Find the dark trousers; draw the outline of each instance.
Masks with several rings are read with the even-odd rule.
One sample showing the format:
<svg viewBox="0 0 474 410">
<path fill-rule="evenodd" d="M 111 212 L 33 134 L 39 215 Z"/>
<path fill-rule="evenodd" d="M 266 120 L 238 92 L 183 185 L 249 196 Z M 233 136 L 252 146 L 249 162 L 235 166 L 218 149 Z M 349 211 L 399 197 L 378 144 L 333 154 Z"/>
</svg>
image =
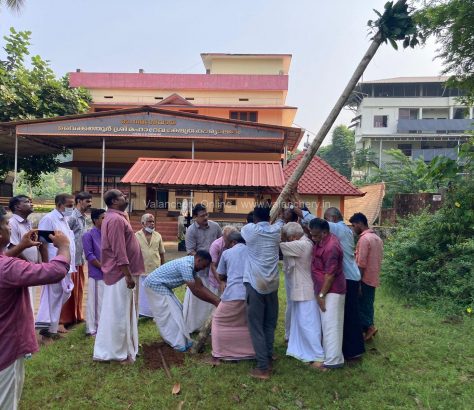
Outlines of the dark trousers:
<svg viewBox="0 0 474 410">
<path fill-rule="evenodd" d="M 346 280 L 346 291 L 344 311 L 343 343 L 342 349 L 344 357 L 348 359 L 358 356 L 364 353 L 365 349 L 359 313 L 359 289 L 360 281 Z"/>
<path fill-rule="evenodd" d="M 361 282 L 361 295 L 359 299 L 359 308 L 361 323 L 362 328 L 364 332 L 371 326 L 374 324 L 374 310 L 375 290 L 376 288 Z"/>
<path fill-rule="evenodd" d="M 257 368 L 263 370 L 267 370 L 273 354 L 274 335 L 278 317 L 278 290 L 269 294 L 259 294 L 249 283 L 245 283 L 247 294 L 246 298 L 247 304 L 247 310 L 248 326 L 253 346 L 255 351 L 257 363 Z"/>
</svg>

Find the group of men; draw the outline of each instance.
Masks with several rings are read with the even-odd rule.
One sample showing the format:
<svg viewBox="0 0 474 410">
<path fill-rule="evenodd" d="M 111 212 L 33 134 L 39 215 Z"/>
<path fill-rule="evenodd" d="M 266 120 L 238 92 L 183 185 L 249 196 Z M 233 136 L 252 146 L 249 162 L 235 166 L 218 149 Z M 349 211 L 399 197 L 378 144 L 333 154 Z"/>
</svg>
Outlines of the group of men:
<svg viewBox="0 0 474 410">
<path fill-rule="evenodd" d="M 118 361 L 123 364 L 134 363 L 138 352 L 138 315 L 152 317 L 164 341 L 177 350 L 186 351 L 192 344 L 191 333 L 199 329 L 212 313 L 212 364 L 227 360 L 255 359 L 257 364 L 251 372 L 252 378 L 269 379 L 274 359 L 273 344 L 278 315 L 279 253 L 283 255 L 287 301 L 285 335 L 288 345 L 287 354 L 322 370 L 343 366 L 344 360 L 360 358 L 364 351 L 364 340 L 370 340 L 377 332 L 373 322 L 373 305 L 382 256 L 382 242 L 368 226 L 366 216 L 356 213 L 350 220 L 353 230 L 345 225 L 340 211 L 330 207 L 322 220 L 297 207 L 285 210 L 276 222 L 270 224 L 270 209 L 267 204 L 257 205 L 240 231 L 230 225 L 221 229 L 217 222 L 210 221 L 207 209 L 199 203 L 193 209 L 194 222 L 186 231 L 186 256 L 166 263 L 162 238 L 156 230 L 154 216 L 146 213 L 142 218 L 142 229 L 134 233 L 126 211 L 129 202 L 122 192 L 114 189 L 106 192 L 103 199 L 108 209 L 91 209 L 92 229 L 87 228 L 86 213 L 92 206 L 92 196 L 84 191 L 76 195 L 60 194 L 55 197 L 55 209 L 40 219 L 37 232 L 32 229 L 28 217 L 33 211 L 31 199 L 20 195 L 10 201 L 12 216 L 8 222 L 2 209 L 0 214 L 0 292 L 0 331 L 2 341 L 8 341 L 9 323 L 22 323 L 23 328 L 14 334 L 7 346 L 0 343 L 0 393 L 0 403 L 15 403 L 19 398 L 23 381 L 23 356 L 37 350 L 33 316 L 34 287 L 42 285 L 42 289 L 36 324 L 44 338 L 56 339 L 69 326 L 83 321 L 82 303 L 85 279 L 83 265 L 87 260 L 88 288 L 86 334 L 95 337 L 93 359 L 97 361 Z M 186 283 L 187 287 L 183 305 L 172 290 Z M 355 254 L 353 231 L 360 236 Z"/>
<path fill-rule="evenodd" d="M 373 303 L 382 261 L 383 247 L 381 239 L 369 228 L 367 218 L 358 212 L 351 217 L 352 230 L 345 224 L 341 212 L 335 208 L 326 209 L 323 220 L 296 206 L 286 210 L 275 223 L 270 224 L 270 207 L 258 205 L 248 218 L 248 223 L 239 231 L 229 226 L 221 230 L 215 222 L 209 220 L 206 208 L 199 203 L 193 210 L 194 222 L 186 232 L 186 247 L 189 256 L 169 262 L 150 273 L 144 283 L 149 300 L 153 300 L 152 312 L 159 331 L 165 341 L 178 350 L 186 350 L 191 344 L 190 334 L 201 327 L 216 305 L 212 321 L 212 364 L 216 365 L 225 360 L 256 359 L 257 365 L 250 375 L 263 380 L 270 377 L 275 357 L 273 353 L 274 335 L 278 317 L 279 251 L 283 254 L 287 303 L 285 333 L 288 345 L 287 354 L 305 362 L 322 371 L 343 366 L 345 360 L 358 360 L 365 351 L 364 343 L 374 337 L 377 332 L 373 318 Z M 173 293 L 173 289 L 184 284 L 188 285 L 183 307 Z M 359 236 L 356 252 L 353 231 Z"/>
</svg>

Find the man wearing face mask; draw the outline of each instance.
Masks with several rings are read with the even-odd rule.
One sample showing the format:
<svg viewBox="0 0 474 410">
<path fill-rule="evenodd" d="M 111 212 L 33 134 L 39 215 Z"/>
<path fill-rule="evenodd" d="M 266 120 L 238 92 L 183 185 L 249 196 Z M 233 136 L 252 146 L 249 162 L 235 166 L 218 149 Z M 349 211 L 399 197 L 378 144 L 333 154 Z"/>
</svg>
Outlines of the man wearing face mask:
<svg viewBox="0 0 474 410">
<path fill-rule="evenodd" d="M 82 322 L 84 320 L 83 309 L 83 291 L 85 279 L 83 268 L 84 263 L 82 238 L 86 230 L 86 212 L 92 207 L 92 195 L 87 192 L 81 192 L 75 195 L 75 208 L 73 208 L 72 213 L 68 218 L 68 223 L 70 228 L 74 234 L 76 252 L 75 254 L 76 272 L 72 273 L 71 278 L 74 285 L 74 288 L 69 299 L 64 305 L 61 312 L 60 325 L 67 326 Z"/>
<path fill-rule="evenodd" d="M 136 307 L 136 295 L 134 290 L 136 281 L 134 277 L 138 277 L 145 272 L 145 268 L 140 246 L 124 211 L 128 207 L 128 202 L 125 196 L 121 191 L 115 189 L 107 191 L 104 195 L 104 201 L 108 208 L 101 227 L 101 265 L 105 286 L 103 296 L 102 308 L 95 341 L 93 359 L 99 361 L 118 361 L 124 364 L 132 364 L 135 360 L 138 350 L 138 333 Z"/>
<path fill-rule="evenodd" d="M 41 294 L 40 305 L 36 321 L 36 327 L 41 328 L 40 333 L 44 338 L 58 339 L 59 324 L 62 306 L 69 298 L 74 287 L 71 277 L 72 273 L 76 271 L 74 234 L 69 227 L 66 217 L 66 209 L 72 209 L 74 205 L 74 196 L 67 194 L 60 194 L 55 197 L 55 209 L 43 217 L 40 221 L 38 227 L 39 230 L 53 231 L 60 231 L 69 238 L 70 246 L 70 251 L 71 255 L 69 271 L 65 278 L 59 282 L 43 286 Z M 51 243 L 47 243 L 47 246 L 41 246 L 41 256 L 44 263 L 53 259 L 57 254 L 57 248 Z"/>
<path fill-rule="evenodd" d="M 155 229 L 155 219 L 152 214 L 146 213 L 141 218 L 142 229 L 136 232 L 135 235 L 140 245 L 145 265 L 145 274 L 139 277 L 138 295 L 139 305 L 139 316 L 153 318 L 153 314 L 148 303 L 147 297 L 144 291 L 143 283 L 149 273 L 150 273 L 165 263 L 165 250 L 161 236 Z"/>
</svg>

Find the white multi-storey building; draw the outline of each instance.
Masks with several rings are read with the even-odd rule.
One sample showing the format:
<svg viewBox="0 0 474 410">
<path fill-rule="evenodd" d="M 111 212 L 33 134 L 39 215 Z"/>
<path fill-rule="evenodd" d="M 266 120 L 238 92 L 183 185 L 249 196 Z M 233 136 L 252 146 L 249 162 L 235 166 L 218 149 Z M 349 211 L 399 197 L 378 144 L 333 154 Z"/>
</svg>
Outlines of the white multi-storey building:
<svg viewBox="0 0 474 410">
<path fill-rule="evenodd" d="M 445 88 L 444 83 L 448 77 L 400 77 L 390 79 L 360 82 L 353 94 L 349 105 L 356 110 L 357 116 L 352 120 L 355 131 L 357 149 L 370 149 L 374 154 L 376 164 L 380 167 L 393 160 L 384 151 L 396 147 L 411 158 L 422 157 L 426 162 L 437 156 L 446 156 L 453 159 L 457 158 L 459 144 L 467 139 L 466 130 L 474 130 L 473 107 L 461 106 L 458 98 L 461 94 L 459 90 Z"/>
</svg>

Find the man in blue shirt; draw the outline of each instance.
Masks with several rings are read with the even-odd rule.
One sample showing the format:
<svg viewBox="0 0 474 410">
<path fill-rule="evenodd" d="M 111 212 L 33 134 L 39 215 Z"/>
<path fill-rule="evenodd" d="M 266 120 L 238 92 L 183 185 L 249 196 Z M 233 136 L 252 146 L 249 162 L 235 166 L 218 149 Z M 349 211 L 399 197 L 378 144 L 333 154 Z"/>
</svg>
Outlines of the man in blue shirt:
<svg viewBox="0 0 474 410">
<path fill-rule="evenodd" d="M 208 268 L 211 262 L 211 256 L 207 251 L 199 250 L 194 254 L 168 262 L 151 272 L 145 280 L 144 285 L 149 304 L 159 331 L 164 341 L 170 345 L 175 349 L 181 351 L 187 351 L 192 345 L 192 340 L 189 335 L 189 331 L 185 325 L 182 305 L 172 291 L 175 288 L 186 284 L 191 292 L 199 299 L 217 306 L 219 305 L 220 299 L 204 286 L 197 273 L 202 270 Z"/>
<path fill-rule="evenodd" d="M 245 262 L 243 279 L 247 293 L 247 308 L 248 324 L 253 346 L 256 354 L 257 367 L 251 371 L 250 375 L 255 378 L 266 379 L 270 378 L 272 363 L 274 336 L 278 315 L 278 298 L 279 276 L 278 264 L 279 258 L 279 246 L 282 228 L 284 224 L 284 220 L 279 220 L 271 226 L 270 221 L 270 207 L 259 204 L 254 210 L 254 223 L 249 223 L 242 228 L 241 234 L 247 245 L 248 256 Z"/>
</svg>

